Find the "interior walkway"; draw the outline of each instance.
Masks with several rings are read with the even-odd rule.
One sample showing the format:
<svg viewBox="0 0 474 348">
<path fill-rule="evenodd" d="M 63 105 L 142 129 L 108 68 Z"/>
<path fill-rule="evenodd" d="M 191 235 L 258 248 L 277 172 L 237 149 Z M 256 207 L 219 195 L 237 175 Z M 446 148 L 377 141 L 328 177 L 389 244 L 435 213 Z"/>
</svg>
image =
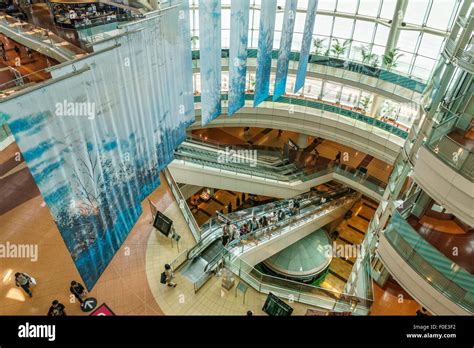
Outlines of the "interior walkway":
<svg viewBox="0 0 474 348">
<path fill-rule="evenodd" d="M 266 130 L 267 129 L 252 127 L 245 133 L 243 127 L 223 127 L 219 128 L 206 128 L 192 131 L 192 135 L 207 141 L 213 141 L 220 144 L 239 145 L 244 144 L 248 144 L 248 140 L 258 138 L 254 145 L 265 146 L 282 149 L 284 144 L 291 139 L 294 143 L 298 137 L 298 133 L 287 131 L 283 131 L 279 136 L 279 132 L 276 128 L 270 131 Z M 387 182 L 392 170 L 392 166 L 378 159 L 369 157 L 364 153 L 340 144 L 328 140 L 324 140 L 315 148 L 319 154 L 316 163 L 314 155 L 304 157 L 302 164 L 310 170 L 317 166 L 325 166 L 329 161 L 334 160 L 338 151 L 348 154 L 341 159 L 342 163 L 355 168 L 361 165 L 365 166 L 368 170 L 368 174 L 376 178 L 385 183 Z M 308 147 L 313 141 L 315 137 L 308 136 Z"/>
</svg>

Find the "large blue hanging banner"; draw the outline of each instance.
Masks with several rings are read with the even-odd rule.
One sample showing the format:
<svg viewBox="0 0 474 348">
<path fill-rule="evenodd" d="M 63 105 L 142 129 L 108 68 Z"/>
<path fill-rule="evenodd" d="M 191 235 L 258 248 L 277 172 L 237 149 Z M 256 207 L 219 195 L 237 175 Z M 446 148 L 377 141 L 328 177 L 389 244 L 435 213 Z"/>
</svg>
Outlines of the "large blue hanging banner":
<svg viewBox="0 0 474 348">
<path fill-rule="evenodd" d="M 275 24 L 277 0 L 264 0 L 261 4 L 259 35 L 257 59 L 257 67 L 255 80 L 255 84 L 254 107 L 255 107 L 266 99 L 269 95 L 269 88 L 271 67 L 273 43 Z"/>
<path fill-rule="evenodd" d="M 181 35 L 181 40 L 180 44 L 184 46 L 182 49 L 184 53 L 182 56 L 183 62 L 183 68 L 173 73 L 180 73 L 180 77 L 178 80 L 182 82 L 184 102 L 180 107 L 178 113 L 184 114 L 186 125 L 187 126 L 191 125 L 195 120 L 193 82 L 192 52 L 191 47 L 190 11 L 189 0 L 180 0 L 179 19 L 178 23 Z"/>
<path fill-rule="evenodd" d="M 142 212 L 141 203 L 160 183 L 160 172 L 173 158 L 173 152 L 179 139 L 183 139 L 185 134 L 186 117 L 177 111 L 185 93 L 173 73 L 182 69 L 182 62 L 174 56 L 184 54 L 178 27 L 178 7 L 157 16 L 123 27 L 123 34 L 93 46 L 95 54 L 53 69 L 51 79 L 23 94 L 12 95 L 1 102 L 0 119 L 6 119 L 21 151 L 81 276 L 88 289 L 92 288 L 126 238 Z"/>
<path fill-rule="evenodd" d="M 221 0 L 199 0 L 199 30 L 200 52 L 201 96 L 201 110 L 202 126 L 206 125 L 221 114 Z"/>
<path fill-rule="evenodd" d="M 274 90 L 273 101 L 277 100 L 279 97 L 285 93 L 289 61 L 289 56 L 291 52 L 291 48 L 294 26 L 296 15 L 297 0 L 286 0 L 285 5 L 285 9 L 282 33 L 279 52 L 278 56 L 276 73 Z"/>
<path fill-rule="evenodd" d="M 245 105 L 245 88 L 247 65 L 247 48 L 248 38 L 249 16 L 249 0 L 233 0 L 231 4 L 230 46 L 229 65 L 229 76 L 228 113 L 229 117 Z"/>
<path fill-rule="evenodd" d="M 318 3 L 318 0 L 308 0 L 308 7 L 306 13 L 306 17 L 303 38 L 301 48 L 300 50 L 299 63 L 294 89 L 294 93 L 296 93 L 304 86 L 305 80 L 310 51 L 313 40 L 313 33 Z"/>
</svg>

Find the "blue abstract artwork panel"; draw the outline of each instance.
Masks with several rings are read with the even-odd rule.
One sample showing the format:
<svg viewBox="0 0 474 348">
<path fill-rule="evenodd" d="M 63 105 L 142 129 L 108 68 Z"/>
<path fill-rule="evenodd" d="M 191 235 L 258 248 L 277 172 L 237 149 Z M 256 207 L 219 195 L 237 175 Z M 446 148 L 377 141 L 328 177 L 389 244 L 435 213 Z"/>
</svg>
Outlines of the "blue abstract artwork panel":
<svg viewBox="0 0 474 348">
<path fill-rule="evenodd" d="M 254 107 L 255 107 L 265 100 L 269 95 L 269 90 L 272 54 L 274 34 L 276 14 L 276 0 L 267 0 L 262 1 L 261 8 L 259 30 L 258 48 L 257 57 L 257 66 L 255 82 L 255 86 Z"/>
<path fill-rule="evenodd" d="M 201 108 L 202 126 L 206 125 L 221 114 L 221 0 L 200 0 L 199 5 L 200 61 L 201 87 Z"/>
<path fill-rule="evenodd" d="M 249 16 L 249 10 L 250 0 L 240 0 L 238 1 L 232 1 L 231 6 L 230 42 L 229 67 L 229 79 L 228 110 L 228 115 L 230 116 L 245 105 L 245 89 L 247 65 L 247 50 L 248 38 Z"/>
<path fill-rule="evenodd" d="M 55 222 L 82 278 L 88 289 L 92 288 L 126 238 L 142 212 L 141 203 L 160 183 L 160 171 L 172 160 L 175 147 L 184 138 L 187 115 L 178 112 L 185 92 L 182 85 L 170 72 L 180 70 L 182 62 L 172 56 L 184 49 L 178 28 L 178 9 L 167 11 L 168 20 L 157 16 L 142 22 L 138 32 L 133 25 L 125 29 L 126 34 L 93 47 L 95 54 L 71 64 L 66 64 L 52 71 L 52 79 L 26 94 L 17 96 L 3 103 L 0 118 L 6 119 Z"/>
<path fill-rule="evenodd" d="M 298 69 L 294 89 L 294 93 L 296 93 L 304 86 L 310 52 L 312 44 L 314 26 L 316 17 L 316 13 L 318 4 L 318 0 L 309 0 L 307 9 L 303 36 L 302 43 L 300 51 L 300 55 Z"/>
<path fill-rule="evenodd" d="M 282 33 L 280 47 L 278 56 L 276 73 L 273 97 L 273 101 L 277 100 L 282 95 L 285 93 L 287 76 L 288 72 L 289 56 L 291 52 L 291 48 L 294 26 L 296 15 L 297 0 L 286 0 L 285 5 L 285 9 Z"/>
</svg>

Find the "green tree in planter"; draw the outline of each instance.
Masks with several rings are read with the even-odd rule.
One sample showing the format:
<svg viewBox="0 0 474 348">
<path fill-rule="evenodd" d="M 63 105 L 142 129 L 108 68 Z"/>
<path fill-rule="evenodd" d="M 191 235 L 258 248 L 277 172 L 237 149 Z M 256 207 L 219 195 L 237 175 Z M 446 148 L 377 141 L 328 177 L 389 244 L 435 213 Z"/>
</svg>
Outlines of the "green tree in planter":
<svg viewBox="0 0 474 348">
<path fill-rule="evenodd" d="M 320 55 L 322 52 L 323 46 L 324 48 L 323 42 L 324 44 L 325 39 L 324 39 L 317 38 L 313 40 L 313 45 L 314 47 L 313 54 L 318 55 Z"/>
<path fill-rule="evenodd" d="M 364 112 L 365 113 L 367 112 L 370 104 L 370 97 L 368 96 L 364 96 L 360 98 L 359 102 L 359 106 Z"/>
<path fill-rule="evenodd" d="M 371 53 L 370 51 L 370 47 L 369 47 L 365 46 L 367 47 L 362 47 L 361 51 L 362 59 L 362 63 L 367 65 L 371 65 L 373 67 L 377 67 L 379 64 L 379 56 L 374 53 Z"/>
<path fill-rule="evenodd" d="M 397 63 L 399 59 L 404 55 L 400 53 L 398 48 L 391 49 L 388 53 L 383 56 L 383 64 L 387 70 L 391 70 L 391 69 L 396 67 L 398 63 Z"/>
<path fill-rule="evenodd" d="M 331 53 L 337 58 L 338 58 L 346 52 L 350 42 L 349 40 L 346 40 L 341 44 L 338 39 L 334 39 L 334 41 L 330 50 Z"/>
</svg>

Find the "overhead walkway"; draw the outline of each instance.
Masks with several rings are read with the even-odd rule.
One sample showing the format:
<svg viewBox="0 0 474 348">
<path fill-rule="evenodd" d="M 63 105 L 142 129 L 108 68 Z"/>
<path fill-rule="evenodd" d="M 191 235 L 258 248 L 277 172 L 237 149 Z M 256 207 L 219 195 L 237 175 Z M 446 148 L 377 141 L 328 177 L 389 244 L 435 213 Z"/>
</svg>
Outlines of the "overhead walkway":
<svg viewBox="0 0 474 348">
<path fill-rule="evenodd" d="M 188 138 L 175 152 L 175 160 L 168 166 L 176 181 L 181 183 L 214 188 L 265 195 L 280 198 L 289 198 L 306 192 L 315 186 L 334 180 L 344 184 L 379 202 L 385 189 L 385 183 L 372 176 L 364 174 L 356 168 L 330 161 L 325 165 L 316 167 L 310 170 L 299 168 L 282 157 L 280 152 L 270 149 L 257 149 L 258 156 L 254 158 L 253 147 L 245 147 L 235 146 L 231 148 L 197 141 L 193 138 Z M 235 151 L 231 154 L 230 150 Z"/>
</svg>

